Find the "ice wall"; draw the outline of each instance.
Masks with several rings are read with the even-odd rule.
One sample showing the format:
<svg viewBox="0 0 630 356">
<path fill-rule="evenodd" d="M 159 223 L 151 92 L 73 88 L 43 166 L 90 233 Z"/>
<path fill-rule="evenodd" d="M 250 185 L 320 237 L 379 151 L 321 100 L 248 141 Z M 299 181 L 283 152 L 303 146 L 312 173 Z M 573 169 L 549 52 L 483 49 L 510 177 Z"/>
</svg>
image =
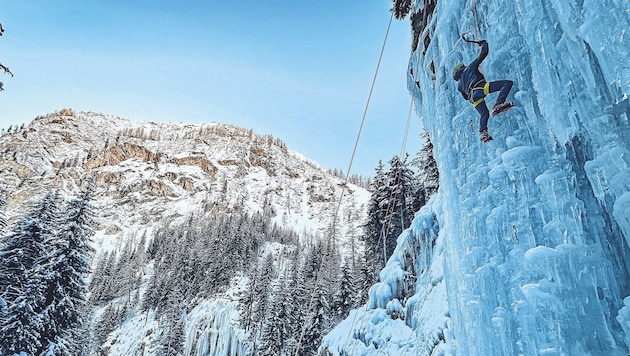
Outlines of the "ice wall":
<svg viewBox="0 0 630 356">
<path fill-rule="evenodd" d="M 382 282 L 372 287 L 369 304 L 356 312 L 355 322 L 347 320 L 325 338 L 322 348 L 333 354 L 368 354 L 369 350 L 400 351 L 411 354 L 498 355 L 628 355 L 630 307 L 624 307 L 624 298 L 630 295 L 630 108 L 628 96 L 630 85 L 630 0 L 469 0 L 439 0 L 410 62 L 409 90 L 415 98 L 416 109 L 432 139 L 441 179 L 438 195 L 398 240 L 399 246 L 381 274 Z M 495 140 L 483 145 L 477 136 L 478 116 L 470 104 L 460 98 L 450 71 L 459 62 L 468 63 L 477 56 L 478 47 L 461 41 L 460 34 L 470 31 L 469 36 L 488 39 L 491 51 L 482 68 L 488 80 L 510 79 L 515 82 L 510 98 L 518 107 L 489 121 L 489 130 Z M 406 254 L 419 246 L 420 237 L 438 227 L 434 250 L 424 257 L 430 261 L 426 270 Z M 408 338 L 382 338 L 364 331 L 395 327 L 403 333 L 406 326 Z M 341 343 L 334 336 L 349 335 L 350 341 Z M 411 279 L 415 281 L 413 291 L 406 291 Z M 390 320 L 376 316 L 385 311 Z M 435 216 L 435 223 L 427 224 L 430 216 Z M 426 35 L 431 43 L 424 47 Z M 487 97 L 490 105 L 496 96 Z"/>
<path fill-rule="evenodd" d="M 195 307 L 187 316 L 184 349 L 184 355 L 193 355 L 202 356 L 206 355 L 223 356 L 235 356 L 247 354 L 245 344 L 246 338 L 243 331 L 237 327 L 238 313 L 236 309 L 237 303 L 232 301 L 210 300 L 205 300 Z"/>
</svg>

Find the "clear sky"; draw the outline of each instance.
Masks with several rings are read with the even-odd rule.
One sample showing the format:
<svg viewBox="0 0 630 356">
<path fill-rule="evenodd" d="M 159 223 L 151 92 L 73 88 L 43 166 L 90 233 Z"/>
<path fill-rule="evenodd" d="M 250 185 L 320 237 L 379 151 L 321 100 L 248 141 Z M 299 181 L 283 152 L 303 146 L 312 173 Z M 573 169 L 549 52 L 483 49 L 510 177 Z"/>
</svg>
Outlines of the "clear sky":
<svg viewBox="0 0 630 356">
<path fill-rule="evenodd" d="M 0 94 L 0 127 L 31 122 L 36 116 L 69 107 L 77 111 L 93 111 L 123 116 L 135 121 L 148 121 L 197 123 L 215 121 L 243 126 L 261 134 L 270 134 L 285 141 L 290 149 L 298 151 L 328 168 L 340 168 L 345 172 L 351 155 L 390 16 L 391 0 L 322 0 L 208 1 L 118 0 L 99 1 L 77 0 L 38 0 L 18 1 L 0 0 L 0 21 L 6 30 L 0 41 L 0 62 L 11 69 L 15 77 L 0 75 L 5 91 Z M 410 100 L 405 84 L 411 39 L 409 21 L 393 22 L 352 172 L 371 177 L 379 159 L 385 161 L 400 153 Z M 419 121 L 414 114 L 407 149 L 413 156 L 419 147 Z"/>
</svg>

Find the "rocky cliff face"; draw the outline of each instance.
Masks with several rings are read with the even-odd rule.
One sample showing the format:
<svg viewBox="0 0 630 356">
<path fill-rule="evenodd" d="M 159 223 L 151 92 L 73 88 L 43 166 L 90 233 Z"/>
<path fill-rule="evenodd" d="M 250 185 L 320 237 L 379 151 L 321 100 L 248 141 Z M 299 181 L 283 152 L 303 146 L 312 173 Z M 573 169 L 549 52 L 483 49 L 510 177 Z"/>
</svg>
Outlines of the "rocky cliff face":
<svg viewBox="0 0 630 356">
<path fill-rule="evenodd" d="M 0 178 L 6 191 L 9 219 L 25 212 L 29 202 L 56 188 L 63 194 L 71 194 L 81 187 L 88 176 L 95 180 L 96 190 L 95 204 L 99 225 L 96 240 L 97 247 L 110 248 L 120 245 L 125 231 L 149 229 L 194 215 L 241 210 L 249 212 L 264 211 L 271 213 L 277 223 L 300 231 L 323 232 L 331 222 L 343 184 L 342 180 L 329 174 L 317 164 L 290 150 L 279 139 L 260 135 L 246 129 L 218 123 L 199 124 L 139 123 L 116 117 L 96 113 L 64 111 L 39 117 L 23 129 L 7 133 L 0 137 Z M 368 194 L 364 189 L 349 184 L 342 203 L 340 216 L 363 217 Z M 347 243 L 343 236 L 362 220 L 354 221 L 340 221 L 341 244 Z"/>
</svg>

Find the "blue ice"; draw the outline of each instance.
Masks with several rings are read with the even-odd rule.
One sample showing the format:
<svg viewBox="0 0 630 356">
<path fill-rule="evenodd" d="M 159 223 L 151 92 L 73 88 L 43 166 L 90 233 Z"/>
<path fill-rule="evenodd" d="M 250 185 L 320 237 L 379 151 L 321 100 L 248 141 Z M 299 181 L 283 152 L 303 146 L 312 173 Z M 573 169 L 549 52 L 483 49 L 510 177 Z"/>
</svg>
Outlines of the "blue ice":
<svg viewBox="0 0 630 356">
<path fill-rule="evenodd" d="M 440 174 L 440 191 L 417 214 L 412 226 L 399 237 L 396 250 L 370 292 L 369 301 L 325 337 L 321 347 L 335 355 L 372 353 L 422 355 L 628 355 L 630 344 L 630 108 L 628 96 L 630 92 L 630 0 L 440 0 L 421 37 L 431 37 L 426 52 L 422 40 L 410 59 L 409 91 L 415 99 L 417 113 L 431 137 Z M 490 119 L 489 130 L 495 140 L 483 145 L 477 136 L 478 116 L 470 104 L 461 99 L 450 76 L 455 63 L 472 61 L 479 51 L 475 45 L 461 41 L 460 34 L 470 31 L 470 36 L 489 40 L 490 52 L 482 67 L 487 80 L 510 79 L 516 82 L 509 98 L 517 104 L 513 110 Z M 490 104 L 496 96 L 492 94 L 487 99 Z"/>
</svg>

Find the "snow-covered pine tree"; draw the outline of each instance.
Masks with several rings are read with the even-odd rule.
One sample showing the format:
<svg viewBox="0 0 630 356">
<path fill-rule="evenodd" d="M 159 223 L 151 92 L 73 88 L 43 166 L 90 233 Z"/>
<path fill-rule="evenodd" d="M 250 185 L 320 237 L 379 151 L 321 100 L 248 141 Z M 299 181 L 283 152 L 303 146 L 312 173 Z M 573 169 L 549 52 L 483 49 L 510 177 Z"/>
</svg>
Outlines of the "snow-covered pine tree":
<svg viewBox="0 0 630 356">
<path fill-rule="evenodd" d="M 271 253 L 266 256 L 265 260 L 254 285 L 254 297 L 252 308 L 252 319 L 254 327 L 254 337 L 256 338 L 257 332 L 259 332 L 266 315 L 269 305 L 271 282 L 274 278 L 275 271 L 273 265 L 274 259 Z"/>
<path fill-rule="evenodd" d="M 306 250 L 302 269 L 302 273 L 304 280 L 305 285 L 309 286 L 313 285 L 321 266 L 323 253 L 323 243 L 318 240 L 311 247 Z"/>
<path fill-rule="evenodd" d="M 357 207 L 357 200 L 354 195 L 350 195 L 349 200 L 350 198 L 349 207 L 347 213 L 345 217 L 345 224 L 351 228 L 347 231 L 347 235 L 350 240 L 350 253 L 348 266 L 354 271 L 357 267 L 357 263 L 359 250 L 356 245 L 356 240 L 359 235 L 360 228 L 363 223 L 360 219 L 359 215 L 362 207 L 361 208 Z"/>
<path fill-rule="evenodd" d="M 151 310 L 157 308 L 159 296 L 157 287 L 158 279 L 157 275 L 155 273 L 150 277 L 147 289 L 144 294 L 141 303 L 141 310 L 148 313 Z"/>
<path fill-rule="evenodd" d="M 300 349 L 296 351 L 301 355 L 316 355 L 319 345 L 324 334 L 329 331 L 332 326 L 331 313 L 332 288 L 337 285 L 338 279 L 335 271 L 339 269 L 338 262 L 338 257 L 331 244 L 318 241 L 307 251 L 304 266 L 301 273 L 305 275 L 304 282 L 307 292 L 306 299 L 303 305 L 308 307 L 303 313 L 302 324 L 300 328 L 300 332 L 296 337 L 302 341 L 296 346 Z"/>
<path fill-rule="evenodd" d="M 396 246 L 396 240 L 403 230 L 410 226 L 413 217 L 415 212 L 414 208 L 417 204 L 415 202 L 416 183 L 413 171 L 408 168 L 406 162 L 406 158 L 402 160 L 396 156 L 390 160 L 390 170 L 385 173 L 386 183 L 382 188 L 382 195 L 387 198 L 380 203 L 386 214 L 383 223 L 383 231 L 382 239 L 384 239 L 385 250 L 384 255 L 385 260 L 389 259 Z"/>
<path fill-rule="evenodd" d="M 330 322 L 330 307 L 328 299 L 324 290 L 325 288 L 321 284 L 314 289 L 314 301 L 309 314 L 306 319 L 306 324 L 303 338 L 302 339 L 299 355 L 315 356 L 316 355 L 323 336 L 328 330 Z"/>
<path fill-rule="evenodd" d="M 44 325 L 40 312 L 44 297 L 41 286 L 34 280 L 28 280 L 19 290 L 19 294 L 16 299 L 12 300 L 8 306 L 6 318 L 2 319 L 3 323 L 0 327 L 0 355 L 9 355 L 25 353 L 28 355 L 38 355 L 43 352 L 46 344 L 42 345 L 42 338 L 41 331 Z"/>
<path fill-rule="evenodd" d="M 323 334 L 327 333 L 332 328 L 334 323 L 336 323 L 335 316 L 340 312 L 336 307 L 340 307 L 341 303 L 335 303 L 335 295 L 341 283 L 341 279 L 340 264 L 341 258 L 332 239 L 329 239 L 326 245 L 322 259 L 322 263 L 320 269 L 319 286 L 320 292 L 324 297 L 329 308 L 328 316 L 322 330 Z"/>
<path fill-rule="evenodd" d="M 287 326 L 290 337 L 285 343 L 284 354 L 293 355 L 301 332 L 301 328 L 306 312 L 305 308 L 308 304 L 308 289 L 305 284 L 303 270 L 299 268 L 302 248 L 298 245 L 291 254 L 291 268 L 288 270 L 286 280 L 286 293 L 285 304 L 287 308 Z"/>
<path fill-rule="evenodd" d="M 144 245 L 140 246 L 136 243 L 136 236 L 130 236 L 126 238 L 126 242 L 117 261 L 113 274 L 115 277 L 115 281 L 110 281 L 109 285 L 115 282 L 117 294 L 115 295 L 126 298 L 127 303 L 131 304 L 135 304 L 136 300 L 132 300 L 134 293 L 138 288 L 142 277 L 142 273 L 145 263 L 145 252 Z M 142 238 L 146 239 L 144 233 Z"/>
<path fill-rule="evenodd" d="M 253 302 L 255 298 L 254 292 L 256 287 L 258 271 L 258 267 L 256 263 L 253 268 L 248 275 L 249 278 L 247 290 L 244 292 L 239 300 L 239 322 L 242 328 L 249 332 L 253 325 L 253 319 L 252 321 L 253 311 Z"/>
<path fill-rule="evenodd" d="M 93 333 L 93 342 L 97 345 L 96 347 L 100 353 L 105 353 L 100 349 L 102 345 L 106 340 L 110 332 L 116 328 L 120 324 L 121 320 L 121 314 L 119 310 L 113 303 L 109 303 L 105 308 L 99 319 L 95 326 Z"/>
<path fill-rule="evenodd" d="M 105 253 L 99 255 L 94 259 L 96 260 L 95 267 L 92 268 L 92 277 L 89 285 L 90 297 L 90 301 L 94 302 L 99 299 L 100 295 L 102 292 L 102 287 L 104 283 L 104 271 L 108 257 L 108 252 L 103 252 Z"/>
<path fill-rule="evenodd" d="M 357 292 L 355 285 L 355 279 L 352 268 L 346 263 L 344 263 L 341 268 L 341 274 L 338 288 L 333 295 L 333 306 L 332 310 L 336 313 L 332 317 L 334 318 L 333 322 L 337 323 L 346 318 L 350 311 L 354 306 L 354 302 L 356 298 Z"/>
<path fill-rule="evenodd" d="M 365 257 L 360 260 L 360 265 L 356 273 L 355 280 L 356 295 L 353 301 L 354 305 L 362 305 L 366 303 L 368 298 L 369 289 L 373 284 L 372 282 L 374 273 L 372 270 L 373 265 Z"/>
<path fill-rule="evenodd" d="M 371 189 L 372 193 L 368 206 L 368 216 L 365 225 L 365 233 L 363 237 L 365 244 L 365 253 L 369 268 L 372 273 L 366 283 L 372 285 L 377 279 L 377 271 L 381 269 L 384 265 L 383 252 L 383 235 L 384 229 L 383 224 L 386 214 L 386 206 L 384 203 L 388 197 L 384 196 L 386 181 L 383 162 L 379 161 L 373 181 Z"/>
<path fill-rule="evenodd" d="M 177 356 L 182 355 L 185 340 L 184 329 L 184 322 L 181 317 L 181 311 L 179 310 L 177 305 L 172 305 L 167 312 L 164 313 L 164 317 L 160 321 L 160 325 L 159 329 L 160 337 L 156 338 L 157 342 L 159 343 L 158 347 L 159 355 L 170 356 Z"/>
<path fill-rule="evenodd" d="M 144 268 L 147 262 L 146 251 L 146 243 L 147 235 L 145 230 L 141 236 L 140 240 L 134 248 L 129 261 L 130 278 L 131 279 L 129 301 L 130 305 L 134 305 L 140 300 L 140 286 L 144 273 Z"/>
<path fill-rule="evenodd" d="M 95 269 L 89 288 L 91 292 L 91 302 L 96 304 L 112 300 L 115 296 L 116 286 L 115 276 L 114 272 L 116 264 L 116 254 L 112 252 L 105 252 L 101 257 Z"/>
<path fill-rule="evenodd" d="M 42 316 L 45 323 L 42 332 L 42 340 L 55 346 L 50 349 L 57 350 L 57 354 L 77 354 L 81 345 L 75 336 L 82 325 L 83 321 L 81 313 L 87 301 L 87 290 L 85 280 L 90 271 L 89 263 L 94 251 L 90 245 L 90 239 L 93 235 L 94 213 L 90 202 L 92 198 L 93 190 L 92 184 L 88 183 L 88 187 L 76 197 L 67 204 L 65 216 L 57 234 L 49 237 L 45 244 L 50 247 L 49 253 L 39 257 L 36 262 L 43 276 L 46 296 Z"/>
<path fill-rule="evenodd" d="M 290 334 L 287 307 L 288 309 L 286 287 L 282 281 L 278 280 L 272 283 L 271 290 L 270 303 L 268 312 L 263 324 L 261 336 L 261 343 L 258 349 L 258 354 L 271 356 L 280 355 L 285 347 L 286 340 L 289 339 Z"/>
<path fill-rule="evenodd" d="M 0 354 L 10 354 L 23 352 L 38 355 L 48 346 L 48 340 L 43 336 L 45 321 L 42 312 L 45 308 L 46 296 L 46 280 L 48 272 L 40 266 L 42 256 L 47 256 L 51 248 L 48 244 L 54 236 L 59 224 L 59 201 L 57 193 L 49 193 L 41 200 L 34 204 L 27 215 L 16 223 L 11 233 L 0 237 L 0 292 L 6 304 L 7 313 L 5 318 L 0 319 Z"/>
<path fill-rule="evenodd" d="M 430 197 L 435 193 L 436 193 L 439 187 L 439 173 L 436 162 L 433 156 L 433 146 L 427 131 L 425 131 L 421 134 L 424 144 L 410 164 L 411 166 L 416 168 L 417 172 L 417 180 L 422 194 L 421 199 L 421 206 L 423 206 Z"/>
</svg>

